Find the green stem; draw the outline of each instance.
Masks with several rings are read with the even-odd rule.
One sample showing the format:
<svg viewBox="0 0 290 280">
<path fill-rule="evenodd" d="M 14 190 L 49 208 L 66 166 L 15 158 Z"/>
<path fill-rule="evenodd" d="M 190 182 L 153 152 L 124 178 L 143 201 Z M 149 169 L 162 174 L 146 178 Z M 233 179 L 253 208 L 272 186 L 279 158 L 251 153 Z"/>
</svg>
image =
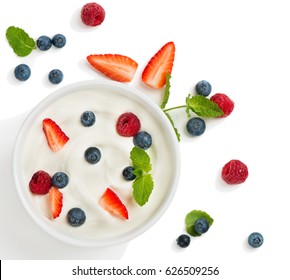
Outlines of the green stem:
<svg viewBox="0 0 290 280">
<path fill-rule="evenodd" d="M 188 106 L 186 105 L 179 105 L 181 106 L 177 106 L 166 109 L 162 110 L 165 112 L 172 110 L 183 108 L 186 108 Z"/>
</svg>

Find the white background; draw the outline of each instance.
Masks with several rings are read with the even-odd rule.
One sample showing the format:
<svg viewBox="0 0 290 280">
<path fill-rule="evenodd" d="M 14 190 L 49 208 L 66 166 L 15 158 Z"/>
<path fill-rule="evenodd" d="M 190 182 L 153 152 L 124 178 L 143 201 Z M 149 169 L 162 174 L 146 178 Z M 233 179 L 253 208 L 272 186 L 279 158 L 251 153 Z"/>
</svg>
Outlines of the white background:
<svg viewBox="0 0 290 280">
<path fill-rule="evenodd" d="M 47 260 L 42 263 L 17 261 L 4 262 L 3 279 L 13 279 L 24 275 L 37 280 L 41 272 L 43 280 L 57 275 L 65 279 L 71 279 L 71 269 L 79 265 L 83 267 L 132 266 L 145 268 L 153 267 L 164 270 L 168 266 L 208 266 L 219 267 L 220 274 L 212 279 L 261 279 L 266 278 L 289 279 L 288 262 L 287 257 L 290 249 L 289 228 L 289 116 L 289 82 L 290 49 L 289 32 L 290 20 L 287 0 L 261 1 L 256 0 L 232 1 L 221 0 L 185 1 L 158 0 L 136 1 L 132 0 L 100 1 L 106 11 L 106 18 L 102 25 L 96 28 L 85 27 L 80 20 L 80 10 L 85 1 L 47 1 L 1 1 L 0 16 L 0 128 L 1 132 L 0 145 L 1 204 L 0 256 L 2 260 Z M 117 53 L 129 56 L 138 62 L 139 66 L 131 86 L 140 89 L 157 103 L 161 101 L 162 91 L 149 89 L 140 83 L 140 76 L 144 67 L 153 54 L 168 41 L 175 41 L 176 54 L 171 83 L 171 94 L 168 107 L 184 104 L 185 98 L 199 80 L 206 79 L 212 83 L 213 93 L 224 92 L 235 102 L 234 112 L 227 119 L 207 120 L 207 130 L 201 137 L 193 139 L 186 135 L 184 128 L 187 119 L 183 110 L 171 114 L 182 135 L 180 146 L 182 166 L 179 186 L 171 205 L 163 217 L 145 233 L 130 242 L 109 248 L 91 249 L 74 247 L 55 240 L 42 231 L 30 218 L 21 204 L 14 187 L 12 175 L 12 159 L 13 147 L 17 132 L 26 114 L 40 101 L 58 88 L 76 81 L 105 78 L 88 66 L 86 56 L 92 53 Z M 47 53 L 36 50 L 25 58 L 16 57 L 6 40 L 5 31 L 11 25 L 22 27 L 33 39 L 43 35 L 52 36 L 57 33 L 63 33 L 67 39 L 67 45 L 62 49 L 51 48 Z M 174 241 L 184 230 L 184 216 L 193 209 L 204 210 L 214 218 L 214 223 L 207 234 L 193 240 L 187 249 L 178 249 Z M 247 164 L 249 169 L 249 178 L 243 185 L 229 187 L 220 180 L 221 167 L 231 159 L 239 159 Z M 13 76 L 13 68 L 21 63 L 27 63 L 32 69 L 31 78 L 25 82 L 18 82 Z M 246 243 L 247 236 L 254 231 L 260 231 L 265 239 L 263 246 L 255 250 L 249 248 Z M 53 68 L 60 68 L 64 74 L 63 82 L 56 86 L 48 83 L 47 74 Z M 56 261 L 49 265 L 48 260 L 72 260 L 64 262 Z M 54 266 L 54 270 L 47 270 L 47 266 Z"/>
</svg>

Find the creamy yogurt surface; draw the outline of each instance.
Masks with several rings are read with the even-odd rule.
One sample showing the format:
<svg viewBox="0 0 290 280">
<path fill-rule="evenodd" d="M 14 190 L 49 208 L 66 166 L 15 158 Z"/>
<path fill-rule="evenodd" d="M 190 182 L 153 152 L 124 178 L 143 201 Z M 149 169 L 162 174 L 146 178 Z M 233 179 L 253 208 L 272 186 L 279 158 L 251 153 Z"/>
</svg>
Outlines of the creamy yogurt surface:
<svg viewBox="0 0 290 280">
<path fill-rule="evenodd" d="M 151 106 L 136 94 L 121 87 L 101 86 L 92 86 L 76 87 L 64 93 L 56 93 L 51 102 L 42 102 L 27 118 L 19 136 L 21 147 L 16 151 L 18 184 L 26 205 L 32 215 L 45 227 L 61 238 L 99 244 L 108 242 L 120 237 L 125 240 L 128 236 L 133 235 L 146 224 L 152 223 L 167 202 L 168 198 L 172 197 L 178 174 L 178 164 L 179 159 L 174 148 L 175 143 L 170 124 L 160 109 L 153 110 Z M 126 181 L 122 175 L 122 170 L 127 166 L 131 165 L 130 152 L 134 146 L 132 137 L 124 137 L 119 135 L 116 130 L 117 117 L 126 112 L 131 112 L 138 116 L 141 123 L 141 129 L 151 134 L 153 142 L 151 147 L 146 150 L 151 159 L 152 169 L 151 173 L 154 181 L 154 187 L 148 202 L 142 207 L 135 202 L 133 196 L 132 181 Z M 69 184 L 64 188 L 59 190 L 63 193 L 63 207 L 60 215 L 57 219 L 52 219 L 48 195 L 33 195 L 29 189 L 29 182 L 33 174 L 39 170 L 43 170 L 52 175 L 59 171 L 64 172 L 69 176 Z M 70 139 L 59 152 L 52 152 L 47 143 L 42 127 L 42 120 L 46 118 L 50 118 L 57 123 Z M 108 187 L 112 189 L 117 194 L 128 210 L 129 216 L 128 220 L 121 219 L 104 210 L 99 204 L 100 198 Z M 84 210 L 86 214 L 86 221 L 81 227 L 72 227 L 67 223 L 66 214 L 72 207 L 78 207 Z M 89 147 L 97 147 L 101 152 L 101 160 L 96 164 L 91 165 L 84 159 L 84 152 Z M 96 117 L 94 125 L 90 127 L 84 127 L 81 123 L 80 118 L 83 111 L 93 111 Z"/>
</svg>

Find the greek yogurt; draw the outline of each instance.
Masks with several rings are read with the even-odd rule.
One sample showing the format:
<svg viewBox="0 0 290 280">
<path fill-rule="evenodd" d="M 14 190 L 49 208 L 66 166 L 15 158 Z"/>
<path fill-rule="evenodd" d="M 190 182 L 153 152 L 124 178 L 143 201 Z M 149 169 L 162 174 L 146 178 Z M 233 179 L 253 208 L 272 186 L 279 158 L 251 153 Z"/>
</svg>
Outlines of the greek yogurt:
<svg viewBox="0 0 290 280">
<path fill-rule="evenodd" d="M 179 161 L 178 144 L 170 124 L 163 112 L 150 100 L 141 93 L 137 92 L 131 88 L 117 83 L 101 83 L 92 81 L 78 83 L 64 88 L 54 93 L 41 102 L 28 116 L 23 124 L 17 140 L 14 156 L 14 174 L 18 191 L 27 210 L 38 223 L 48 232 L 61 240 L 80 245 L 106 245 L 130 239 L 136 236 L 152 225 L 163 214 L 172 198 L 177 184 L 179 173 Z M 154 181 L 154 187 L 148 202 L 142 207 L 135 202 L 132 195 L 132 181 L 125 181 L 122 175 L 122 170 L 127 166 L 131 165 L 130 152 L 134 146 L 132 137 L 124 137 L 119 135 L 116 130 L 116 123 L 119 116 L 125 112 L 132 112 L 138 117 L 141 123 L 141 129 L 150 133 L 153 140 L 152 146 L 146 151 L 151 159 L 152 169 L 151 173 Z M 63 194 L 63 207 L 60 215 L 57 219 L 52 219 L 48 195 L 35 195 L 30 192 L 28 185 L 33 174 L 39 170 L 43 170 L 52 175 L 57 172 L 65 172 L 69 177 L 69 184 L 61 190 Z M 52 152 L 47 144 L 41 121 L 46 118 L 51 118 L 57 123 L 70 139 L 59 152 Z M 100 198 L 108 187 L 114 190 L 127 208 L 129 215 L 129 220 L 123 220 L 105 211 L 98 203 Z M 86 222 L 78 228 L 71 227 L 67 222 L 66 217 L 67 212 L 74 207 L 78 207 L 84 210 L 86 214 Z M 84 152 L 89 147 L 96 147 L 100 150 L 102 155 L 101 159 L 97 164 L 91 165 L 84 159 Z M 93 111 L 96 117 L 94 125 L 90 127 L 83 126 L 80 120 L 81 114 L 86 111 Z"/>
</svg>

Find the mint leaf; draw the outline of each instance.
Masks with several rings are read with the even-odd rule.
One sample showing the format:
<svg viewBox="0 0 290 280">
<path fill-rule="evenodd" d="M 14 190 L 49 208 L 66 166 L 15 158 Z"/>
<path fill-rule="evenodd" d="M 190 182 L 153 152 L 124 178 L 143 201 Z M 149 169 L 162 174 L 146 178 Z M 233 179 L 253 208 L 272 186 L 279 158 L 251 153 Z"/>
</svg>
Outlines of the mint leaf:
<svg viewBox="0 0 290 280">
<path fill-rule="evenodd" d="M 218 117 L 223 115 L 223 112 L 218 105 L 209 99 L 205 97 L 200 95 L 197 95 L 190 97 L 190 94 L 186 99 L 186 104 L 187 108 L 186 111 L 189 116 L 190 116 L 189 110 L 193 111 L 193 112 L 202 117 Z"/>
<path fill-rule="evenodd" d="M 132 161 L 133 166 L 135 170 L 141 169 L 147 172 L 151 171 L 152 167 L 150 162 L 150 158 L 148 154 L 142 149 L 134 146 L 130 153 L 130 158 Z M 136 173 L 135 175 L 137 175 Z"/>
<path fill-rule="evenodd" d="M 205 218 L 209 223 L 210 227 L 212 225 L 214 220 L 205 212 L 200 210 L 193 210 L 187 214 L 185 219 L 186 229 L 187 233 L 191 235 L 192 236 L 199 236 L 202 234 L 197 233 L 194 226 L 196 221 L 201 218 Z"/>
<path fill-rule="evenodd" d="M 169 120 L 175 132 L 176 136 L 178 140 L 179 143 L 180 141 L 180 134 L 177 129 L 174 125 L 174 123 L 170 115 L 166 112 L 164 112 L 167 117 Z"/>
<path fill-rule="evenodd" d="M 170 93 L 170 87 L 171 87 L 170 83 L 171 75 L 168 73 L 166 73 L 166 83 L 164 93 L 163 100 L 161 105 L 161 109 L 164 109 L 165 108 L 167 103 L 169 99 Z"/>
<path fill-rule="evenodd" d="M 32 50 L 36 48 L 36 44 L 34 39 L 30 38 L 28 34 L 22 29 L 17 27 L 11 26 L 6 30 L 6 37 L 8 41 L 8 42 L 14 51 L 17 55 L 23 57 L 29 55 L 32 51 Z"/>
<path fill-rule="evenodd" d="M 141 206 L 142 206 L 147 203 L 152 192 L 154 185 L 153 179 L 150 173 L 135 179 L 133 183 L 133 196 L 136 202 Z"/>
</svg>

